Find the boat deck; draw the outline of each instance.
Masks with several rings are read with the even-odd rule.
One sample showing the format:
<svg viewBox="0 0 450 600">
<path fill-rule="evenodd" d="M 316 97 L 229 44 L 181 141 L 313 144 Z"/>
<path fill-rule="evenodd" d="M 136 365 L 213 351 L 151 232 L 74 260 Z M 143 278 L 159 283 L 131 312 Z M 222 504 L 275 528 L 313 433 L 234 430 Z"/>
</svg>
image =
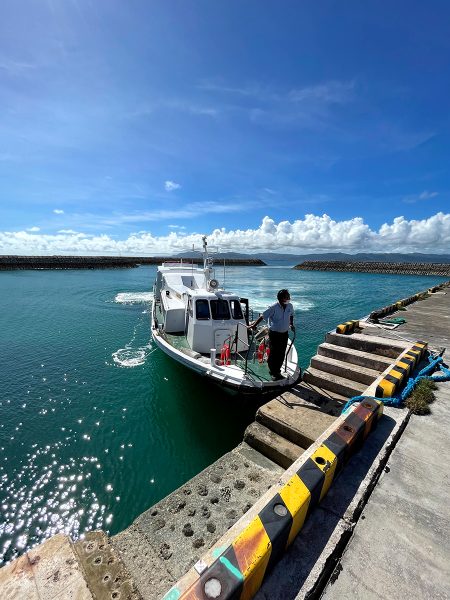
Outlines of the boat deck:
<svg viewBox="0 0 450 600">
<path fill-rule="evenodd" d="M 247 374 L 249 378 L 255 381 L 267 382 L 271 381 L 271 377 L 268 368 L 267 362 L 259 363 L 256 353 L 258 343 L 254 343 L 248 352 L 247 370 Z M 190 348 L 185 334 L 172 334 L 164 333 L 166 340 L 175 348 L 182 351 L 183 349 L 190 350 Z M 231 363 L 245 370 L 245 352 L 240 355 L 231 355 Z M 156 305 L 156 318 L 159 323 L 163 322 L 163 316 L 159 305 Z M 203 356 L 209 360 L 209 355 L 204 354 Z"/>
</svg>

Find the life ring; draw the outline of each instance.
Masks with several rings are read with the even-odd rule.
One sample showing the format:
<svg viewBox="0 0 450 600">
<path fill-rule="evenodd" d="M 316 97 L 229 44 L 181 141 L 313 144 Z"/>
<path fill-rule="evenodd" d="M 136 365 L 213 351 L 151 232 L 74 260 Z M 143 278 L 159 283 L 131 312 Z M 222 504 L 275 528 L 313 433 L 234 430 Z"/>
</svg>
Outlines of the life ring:
<svg viewBox="0 0 450 600">
<path fill-rule="evenodd" d="M 270 353 L 270 349 L 267 343 L 265 338 L 260 344 L 258 347 L 257 354 L 258 362 L 261 363 L 266 362 L 269 357 Z"/>
<path fill-rule="evenodd" d="M 222 347 L 221 352 L 220 361 L 220 365 L 229 365 L 231 364 L 230 355 L 230 349 L 229 345 L 225 343 Z"/>
</svg>

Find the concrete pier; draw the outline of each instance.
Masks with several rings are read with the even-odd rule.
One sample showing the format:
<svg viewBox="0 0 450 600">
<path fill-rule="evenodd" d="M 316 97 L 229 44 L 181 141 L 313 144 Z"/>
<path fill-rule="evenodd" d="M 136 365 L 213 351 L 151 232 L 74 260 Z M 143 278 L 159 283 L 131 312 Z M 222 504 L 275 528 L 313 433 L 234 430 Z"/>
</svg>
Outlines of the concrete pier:
<svg viewBox="0 0 450 600">
<path fill-rule="evenodd" d="M 385 598 L 419 598 L 448 599 L 450 587 L 450 513 L 448 506 L 450 487 L 446 462 L 441 459 L 449 443 L 450 401 L 450 383 L 439 385 L 431 415 L 424 417 L 412 416 L 399 442 L 394 449 L 383 471 L 379 481 L 356 524 L 351 538 L 328 583 L 323 598 L 329 600 L 347 598 L 366 600 Z"/>
<path fill-rule="evenodd" d="M 425 429 L 432 438 L 434 429 L 430 417 L 413 417 L 410 425 L 408 410 L 386 408 L 375 430 L 375 422 L 380 415 L 375 401 L 358 411 L 367 419 L 363 428 L 348 434 L 352 457 L 337 478 L 343 462 L 331 453 L 322 468 L 323 445 L 344 427 L 351 431 L 358 418 L 351 412 L 348 418 L 339 416 L 345 401 L 355 394 L 371 395 L 396 362 L 409 353 L 419 339 L 429 341 L 431 350 L 439 350 L 450 343 L 450 288 L 443 288 L 399 313 L 408 322 L 391 331 L 376 323 L 361 322 L 356 330 L 348 334 L 329 332 L 313 358 L 302 382 L 290 391 L 261 407 L 239 446 L 138 517 L 130 527 L 110 539 L 101 532 L 94 532 L 78 542 L 60 539 L 68 558 L 71 575 L 66 586 L 49 596 L 35 583 L 35 598 L 142 598 L 146 600 L 188 598 L 189 586 L 196 585 L 232 543 L 237 548 L 259 518 L 263 519 L 271 503 L 285 510 L 276 498 L 292 507 L 288 491 L 298 472 L 305 473 L 311 457 L 318 457 L 324 484 L 314 493 L 321 504 L 310 509 L 307 501 L 302 519 L 294 517 L 296 537 L 293 532 L 289 539 L 291 546 L 277 564 L 272 561 L 266 571 L 271 552 L 269 543 L 246 575 L 241 575 L 258 600 L 283 600 L 317 597 L 324 591 L 331 598 L 353 597 L 353 589 L 363 597 L 384 597 L 373 582 L 373 596 L 363 596 L 368 585 L 364 577 L 357 580 L 352 575 L 362 553 L 369 562 L 373 532 L 381 517 L 375 510 L 371 529 L 361 529 L 360 524 L 368 521 L 372 498 L 389 474 L 380 476 L 402 447 L 405 430 L 418 421 L 423 429 L 409 444 L 413 454 L 427 456 Z M 28 598 L 21 590 L 33 588 L 28 580 L 38 577 L 32 550 L 0 571 L 0 598 Z M 418 463 L 412 472 L 420 495 L 440 484 L 442 494 L 449 494 L 437 455 L 444 450 L 446 421 L 440 421 L 435 461 L 427 461 L 426 471 Z M 433 527 L 433 538 L 427 538 L 428 513 L 423 513 L 422 542 L 440 545 L 439 563 L 447 551 L 449 513 L 444 502 L 431 504 L 443 532 Z M 435 410 L 450 396 L 447 391 L 449 384 L 441 384 L 437 402 L 431 407 L 437 418 L 447 419 L 448 413 Z M 48 568 L 47 579 L 58 579 L 66 568 L 58 565 Z M 353 554 L 341 556 L 354 532 L 358 541 Z M 40 546 L 38 556 L 52 556 L 53 539 Z M 426 499 L 415 502 L 416 511 L 431 506 Z M 390 560 L 402 550 L 400 533 Z M 371 576 L 380 578 L 380 572 L 371 564 Z M 335 584 L 326 588 L 336 566 Z M 404 552 L 413 552 L 416 538 L 411 537 L 410 549 Z M 386 539 L 381 537 L 379 563 Z M 414 456 L 404 454 L 405 466 Z M 266 525 L 266 532 L 271 535 L 271 525 Z M 416 350 L 419 359 L 423 351 Z"/>
</svg>

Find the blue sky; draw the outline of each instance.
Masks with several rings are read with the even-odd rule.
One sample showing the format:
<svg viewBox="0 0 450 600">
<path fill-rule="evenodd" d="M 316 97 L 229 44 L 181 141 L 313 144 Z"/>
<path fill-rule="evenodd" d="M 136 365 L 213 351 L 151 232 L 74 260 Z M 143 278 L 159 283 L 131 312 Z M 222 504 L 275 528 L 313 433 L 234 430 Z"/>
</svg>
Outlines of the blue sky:
<svg viewBox="0 0 450 600">
<path fill-rule="evenodd" d="M 152 254 L 186 249 L 204 233 L 223 250 L 309 252 L 319 250 L 450 251 L 449 177 L 450 7 L 447 1 L 342 2 L 332 1 L 190 0 L 2 0 L 0 14 L 0 253 L 45 254 Z"/>
</svg>

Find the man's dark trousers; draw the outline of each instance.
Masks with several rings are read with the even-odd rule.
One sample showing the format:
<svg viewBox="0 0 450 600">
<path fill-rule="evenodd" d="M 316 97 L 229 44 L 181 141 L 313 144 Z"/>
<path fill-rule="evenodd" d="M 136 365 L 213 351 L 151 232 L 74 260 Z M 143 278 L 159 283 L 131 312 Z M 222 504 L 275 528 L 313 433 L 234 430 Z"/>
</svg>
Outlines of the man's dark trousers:
<svg viewBox="0 0 450 600">
<path fill-rule="evenodd" d="M 285 356 L 288 339 L 288 332 L 283 332 L 269 331 L 269 342 L 270 352 L 268 360 L 268 365 L 271 376 L 276 376 L 280 375 L 281 369 Z"/>
</svg>

